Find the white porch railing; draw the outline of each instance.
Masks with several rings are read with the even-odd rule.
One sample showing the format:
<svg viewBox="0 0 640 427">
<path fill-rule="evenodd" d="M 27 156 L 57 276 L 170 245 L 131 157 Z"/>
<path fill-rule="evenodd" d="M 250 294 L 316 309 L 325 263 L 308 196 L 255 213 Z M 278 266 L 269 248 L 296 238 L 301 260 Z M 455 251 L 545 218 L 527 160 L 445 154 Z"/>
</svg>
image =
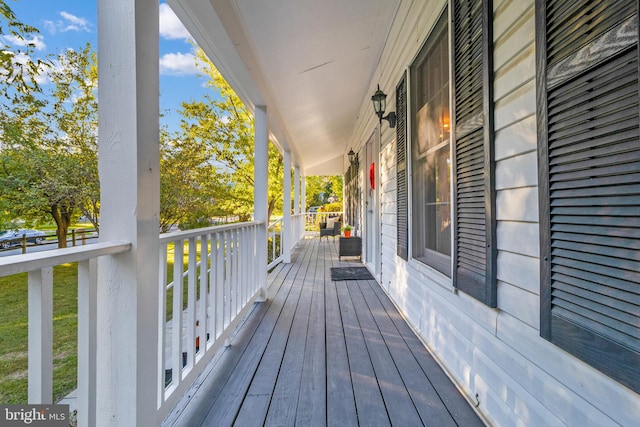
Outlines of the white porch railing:
<svg viewBox="0 0 640 427">
<path fill-rule="evenodd" d="M 305 234 L 305 226 L 306 214 L 304 213 L 292 215 L 292 248 L 296 246 L 297 242 L 304 238 Z"/>
<path fill-rule="evenodd" d="M 89 245 L 0 258 L 0 277 L 8 276 L 28 272 L 28 404 L 51 404 L 53 399 L 53 267 L 68 263 L 78 262 L 78 390 L 77 394 L 78 426 L 95 426 L 96 364 L 97 258 L 121 253 L 130 250 L 131 243 L 119 242 L 106 242 Z"/>
<path fill-rule="evenodd" d="M 284 224 L 283 218 L 280 218 L 270 224 L 268 228 L 268 269 L 271 269 L 279 263 L 283 261 L 285 249 L 283 245 L 284 239 L 283 240 Z M 293 249 L 300 240 L 304 238 L 305 234 L 305 228 L 306 214 L 296 214 L 291 216 L 290 235 L 290 249 Z"/>
<path fill-rule="evenodd" d="M 266 269 L 255 262 L 258 254 L 268 248 L 257 244 L 260 233 L 268 234 L 263 222 L 248 222 L 167 234 L 159 236 L 159 307 L 158 316 L 157 419 L 164 419 L 185 394 L 255 301 L 262 297 L 260 276 Z M 118 241 L 98 243 L 85 246 L 0 258 L 0 277 L 28 272 L 28 341 L 28 403 L 53 403 L 53 266 L 78 261 L 78 389 L 77 394 L 78 426 L 91 426 L 96 424 L 97 280 L 97 258 L 127 252 L 131 247 L 131 243 Z M 305 214 L 294 215 L 291 239 L 293 246 L 302 235 Z M 276 233 L 282 239 L 283 228 L 280 224 Z"/>
<path fill-rule="evenodd" d="M 282 235 L 283 231 L 283 222 L 282 218 L 280 218 L 270 224 L 268 228 L 267 247 L 267 256 L 268 264 L 267 268 L 269 270 L 282 261 L 283 257 Z"/>
<path fill-rule="evenodd" d="M 204 368 L 260 294 L 258 275 L 259 266 L 255 262 L 257 252 L 266 248 L 256 248 L 256 237 L 259 230 L 264 230 L 262 222 L 247 222 L 204 229 L 173 233 L 160 236 L 160 261 L 159 336 L 158 403 L 159 419 L 164 419 Z M 167 267 L 172 261 L 173 267 L 171 278 Z"/>
</svg>

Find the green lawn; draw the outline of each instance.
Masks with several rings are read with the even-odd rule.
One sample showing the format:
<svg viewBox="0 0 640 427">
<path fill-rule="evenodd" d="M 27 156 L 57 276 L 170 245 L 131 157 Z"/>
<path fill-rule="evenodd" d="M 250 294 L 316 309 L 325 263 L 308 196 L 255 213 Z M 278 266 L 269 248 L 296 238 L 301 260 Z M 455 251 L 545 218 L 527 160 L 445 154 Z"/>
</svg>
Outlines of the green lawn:
<svg viewBox="0 0 640 427">
<path fill-rule="evenodd" d="M 27 352 L 28 316 L 27 293 L 27 273 L 12 276 L 0 278 L 0 315 L 3 321 L 0 325 L 0 402 L 10 404 L 27 403 Z M 76 387 L 77 359 L 77 264 L 66 264 L 54 268 L 54 319 L 53 323 L 54 337 L 54 401 L 59 400 Z"/>
</svg>

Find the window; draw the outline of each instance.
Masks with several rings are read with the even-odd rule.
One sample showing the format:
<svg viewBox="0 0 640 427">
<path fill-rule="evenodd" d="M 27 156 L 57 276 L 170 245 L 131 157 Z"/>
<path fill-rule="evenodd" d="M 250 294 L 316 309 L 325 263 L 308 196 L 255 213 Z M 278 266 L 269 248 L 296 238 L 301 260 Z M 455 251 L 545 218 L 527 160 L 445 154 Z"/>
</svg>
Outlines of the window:
<svg viewBox="0 0 640 427">
<path fill-rule="evenodd" d="M 412 251 L 413 257 L 447 275 L 451 275 L 451 196 L 449 77 L 449 59 L 447 14 L 445 10 L 411 68 L 412 82 L 412 127 L 411 150 L 412 174 Z"/>
<path fill-rule="evenodd" d="M 541 336 L 605 373 L 636 392 L 640 392 L 640 243 L 640 210 L 638 202 L 640 195 L 640 129 L 638 93 L 638 4 L 636 0 L 605 2 L 597 0 L 537 0 L 536 5 L 536 28 L 538 124 L 540 171 L 541 285 Z"/>
<path fill-rule="evenodd" d="M 493 140 L 492 47 L 492 37 L 490 21 L 492 6 L 490 0 L 454 0 L 452 18 L 453 93 L 454 129 L 453 147 L 455 216 L 454 221 L 454 233 L 453 282 L 455 287 L 492 307 L 497 306 L 496 275 L 497 250 L 495 244 L 495 177 Z"/>
</svg>

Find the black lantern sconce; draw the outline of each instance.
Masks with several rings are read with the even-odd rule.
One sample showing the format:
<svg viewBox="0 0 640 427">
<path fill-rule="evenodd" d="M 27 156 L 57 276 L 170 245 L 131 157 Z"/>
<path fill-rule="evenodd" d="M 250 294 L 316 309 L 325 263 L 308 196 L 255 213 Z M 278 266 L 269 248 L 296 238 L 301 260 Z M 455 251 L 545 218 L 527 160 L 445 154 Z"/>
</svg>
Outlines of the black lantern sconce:
<svg viewBox="0 0 640 427">
<path fill-rule="evenodd" d="M 381 91 L 378 84 L 377 90 L 372 97 L 372 100 L 375 112 L 378 116 L 381 125 L 383 119 L 388 121 L 390 128 L 394 128 L 396 124 L 396 116 L 395 112 L 389 112 L 387 116 L 384 116 L 385 111 L 386 107 L 386 99 L 387 95 Z"/>
<path fill-rule="evenodd" d="M 354 149 L 350 149 L 350 150 L 347 154 L 350 163 L 353 167 L 353 168 L 357 170 L 359 166 L 359 156 L 352 150 Z"/>
</svg>

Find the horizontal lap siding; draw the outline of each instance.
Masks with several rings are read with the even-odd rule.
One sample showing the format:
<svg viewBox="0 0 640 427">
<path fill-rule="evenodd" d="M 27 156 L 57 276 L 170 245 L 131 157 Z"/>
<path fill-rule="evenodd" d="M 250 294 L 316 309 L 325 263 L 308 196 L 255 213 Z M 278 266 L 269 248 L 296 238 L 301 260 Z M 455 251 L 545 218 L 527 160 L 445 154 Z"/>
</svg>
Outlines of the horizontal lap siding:
<svg viewBox="0 0 640 427">
<path fill-rule="evenodd" d="M 636 411 L 631 411 L 622 416 L 614 400 L 596 398 L 601 393 L 597 390 L 609 380 L 582 365 L 577 365 L 572 358 L 561 350 L 548 345 L 538 336 L 540 321 L 539 308 L 540 277 L 539 272 L 538 176 L 536 122 L 535 73 L 535 18 L 533 2 L 507 1 L 494 5 L 494 15 L 496 122 L 496 170 L 498 238 L 498 306 L 501 312 L 496 323 L 497 343 L 484 342 L 484 350 L 495 362 L 501 372 L 495 380 L 502 377 L 503 385 L 499 382 L 490 384 L 497 389 L 506 386 L 506 398 L 524 404 L 532 414 L 520 413 L 523 423 L 529 425 L 589 425 L 594 426 L 612 424 L 611 413 L 627 420 Z M 618 395 L 621 401 L 629 401 L 620 387 L 608 390 Z M 553 369 L 548 373 L 550 364 L 560 364 L 565 369 Z M 504 358 L 501 348 L 509 355 Z M 590 398 L 580 397 L 585 392 Z M 513 418 L 503 424 L 513 423 Z"/>
<path fill-rule="evenodd" d="M 616 424 L 631 425 L 640 415 L 640 410 L 638 397 L 560 349 L 548 343 L 539 336 L 540 319 L 539 310 L 540 276 L 539 266 L 538 181 L 535 78 L 535 13 L 533 1 L 496 0 L 494 4 L 495 118 L 496 125 L 495 148 L 497 198 L 496 202 L 498 257 L 497 266 L 499 315 L 496 322 L 496 341 L 476 340 L 483 352 L 496 361 L 496 366 L 501 372 L 494 376 L 495 384 L 486 378 L 494 390 L 505 389 L 503 396 L 516 408 L 521 404 L 528 409 L 499 421 L 499 424 L 512 425 L 519 416 L 526 425 L 576 425 L 595 426 Z M 514 380 L 526 390 L 526 394 L 514 384 Z"/>
<path fill-rule="evenodd" d="M 380 185 L 381 191 L 380 195 L 381 209 L 381 226 L 382 274 L 382 281 L 381 285 L 388 291 L 391 282 L 395 280 L 396 263 L 395 261 L 397 244 L 396 233 L 396 144 L 394 141 L 381 149 L 380 158 Z"/>
<path fill-rule="evenodd" d="M 491 309 L 462 293 L 454 294 L 450 281 L 411 261 L 407 262 L 396 256 L 396 209 L 395 132 L 383 123 L 380 161 L 382 268 L 382 284 L 400 310 L 449 373 L 472 400 L 476 392 L 480 402 L 478 409 L 495 425 L 567 425 L 598 426 L 615 424 L 632 425 L 640 416 L 640 399 L 625 388 L 539 337 L 539 244 L 535 75 L 534 0 L 494 0 L 494 64 L 496 189 L 498 309 Z M 382 85 L 391 92 L 422 45 L 445 3 L 441 2 L 401 2 L 399 27 L 392 29 L 388 52 L 383 55 L 381 65 Z M 360 139 L 366 140 L 374 125 L 372 121 Z"/>
<path fill-rule="evenodd" d="M 496 209 L 498 256 L 497 267 L 498 289 L 498 307 L 531 326 L 538 326 L 538 321 L 532 315 L 531 304 L 537 304 L 538 287 L 528 282 L 531 277 L 531 265 L 537 265 L 539 251 L 537 217 L 537 149 L 535 103 L 535 47 L 533 42 L 535 33 L 534 6 L 533 1 L 504 0 L 494 2 L 494 57 L 495 119 L 496 125 L 495 146 L 496 168 Z M 527 305 L 525 311 L 520 307 Z"/>
</svg>

